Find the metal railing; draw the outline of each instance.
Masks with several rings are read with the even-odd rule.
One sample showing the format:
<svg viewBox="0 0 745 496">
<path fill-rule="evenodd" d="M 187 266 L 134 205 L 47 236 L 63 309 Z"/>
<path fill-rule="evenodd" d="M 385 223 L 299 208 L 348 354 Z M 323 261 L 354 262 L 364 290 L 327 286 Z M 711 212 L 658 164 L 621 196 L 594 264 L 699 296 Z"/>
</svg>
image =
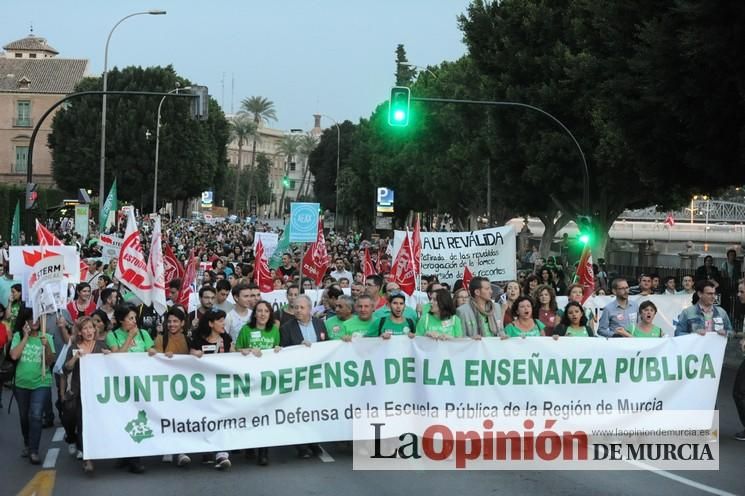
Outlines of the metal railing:
<svg viewBox="0 0 745 496">
<path fill-rule="evenodd" d="M 745 222 L 745 204 L 726 201 L 697 199 L 692 201 L 690 205 L 677 211 L 669 212 L 659 212 L 655 206 L 642 209 L 626 210 L 619 216 L 619 219 L 663 221 L 668 217 L 668 213 L 672 214 L 672 218 L 677 222 L 700 222 L 715 223 L 720 222 L 741 223 Z"/>
</svg>

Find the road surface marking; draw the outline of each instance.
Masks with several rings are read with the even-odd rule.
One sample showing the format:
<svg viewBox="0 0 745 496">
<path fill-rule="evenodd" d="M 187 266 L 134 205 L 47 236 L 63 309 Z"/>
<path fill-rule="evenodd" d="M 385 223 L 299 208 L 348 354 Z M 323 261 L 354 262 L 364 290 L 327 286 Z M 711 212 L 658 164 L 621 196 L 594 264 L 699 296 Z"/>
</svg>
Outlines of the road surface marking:
<svg viewBox="0 0 745 496">
<path fill-rule="evenodd" d="M 54 468 L 59 454 L 59 448 L 50 448 L 47 452 L 43 464 L 43 468 L 48 469 Z"/>
<path fill-rule="evenodd" d="M 65 432 L 63 427 L 58 427 L 56 430 L 54 435 L 52 439 L 52 442 L 59 442 L 63 440 Z"/>
<path fill-rule="evenodd" d="M 17 495 L 18 496 L 51 496 L 53 492 L 55 481 L 55 470 L 42 470 L 35 475 Z"/>
<path fill-rule="evenodd" d="M 658 475 L 705 492 L 719 496 L 737 496 L 736 494 L 709 486 L 704 484 L 672 473 L 664 470 L 656 470 L 652 467 L 644 463 L 633 461 L 635 462 L 628 461 L 630 463 L 646 470 L 650 473 Z"/>
<path fill-rule="evenodd" d="M 320 454 L 319 452 L 318 457 L 322 462 L 326 463 L 335 462 L 334 458 L 329 455 L 322 446 L 321 448 L 320 446 Z"/>
</svg>

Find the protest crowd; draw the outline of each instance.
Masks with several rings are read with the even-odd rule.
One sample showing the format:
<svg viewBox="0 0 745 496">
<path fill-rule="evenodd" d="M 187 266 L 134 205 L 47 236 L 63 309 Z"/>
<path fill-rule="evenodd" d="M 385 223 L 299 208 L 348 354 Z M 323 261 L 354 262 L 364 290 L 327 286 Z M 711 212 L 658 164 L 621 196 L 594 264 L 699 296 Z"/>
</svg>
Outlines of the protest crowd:
<svg viewBox="0 0 745 496">
<path fill-rule="evenodd" d="M 419 221 L 396 254 L 391 239 L 329 230 L 310 246 L 288 243 L 285 230 L 273 230 L 265 223 L 222 222 L 214 224 L 178 219 L 156 226 L 148 219 L 140 219 L 139 232 L 143 260 L 151 261 L 156 236 L 162 245 L 161 264 L 165 266 L 160 297 L 148 301 L 122 277 L 117 258 L 108 258 L 95 230 L 86 238 L 76 235 L 59 222 L 36 227 L 40 246 L 74 245 L 82 261 L 79 279 L 51 313 L 35 309 L 23 293 L 29 285 L 10 270 L 7 242 L 3 247 L 0 268 L 0 347 L 5 355 L 0 373 L 6 386 L 0 401 L 15 401 L 20 417 L 19 453 L 33 464 L 40 464 L 39 446 L 42 430 L 60 420 L 71 455 L 82 461 L 85 472 L 94 472 L 94 462 L 84 459 L 80 358 L 88 354 L 135 353 L 202 356 L 219 353 L 239 353 L 258 357 L 297 345 L 309 346 L 325 340 L 389 339 L 393 336 L 423 336 L 434 340 L 592 337 L 597 338 L 667 338 L 666 333 L 654 322 L 658 309 L 650 296 L 667 294 L 690 295 L 691 304 L 677 316 L 674 335 L 716 333 L 730 338 L 737 330 L 734 317 L 715 303 L 724 276 L 713 276 L 709 261 L 695 277 L 688 276 L 681 281 L 645 275 L 634 281 L 605 272 L 602 267 L 583 260 L 575 268 L 556 256 L 544 261 L 533 250 L 520 260 L 516 280 L 497 281 L 466 272 L 452 284 L 422 270 Z M 745 364 L 738 371 L 734 393 L 738 414 L 745 429 Z M 215 452 L 202 454 L 200 461 L 221 469 L 231 468 L 231 453 L 217 446 Z M 741 305 L 745 303 L 745 284 L 739 264 L 726 274 Z M 130 458 L 117 462 L 132 472 L 141 473 L 146 469 L 141 458 Z M 269 448 L 261 448 L 244 453 L 261 465 L 269 463 Z M 164 457 L 179 467 L 191 464 L 194 454 L 178 453 Z M 320 452 L 319 444 L 295 446 L 299 458 L 308 458 Z M 585 305 L 589 298 L 602 295 L 612 297 L 600 312 Z M 272 253 L 264 254 L 263 234 L 272 234 L 277 241 Z M 278 305 L 263 298 L 271 292 L 285 292 L 286 304 Z M 127 239 L 124 224 L 116 235 Z M 735 438 L 745 441 L 745 430 Z"/>
</svg>

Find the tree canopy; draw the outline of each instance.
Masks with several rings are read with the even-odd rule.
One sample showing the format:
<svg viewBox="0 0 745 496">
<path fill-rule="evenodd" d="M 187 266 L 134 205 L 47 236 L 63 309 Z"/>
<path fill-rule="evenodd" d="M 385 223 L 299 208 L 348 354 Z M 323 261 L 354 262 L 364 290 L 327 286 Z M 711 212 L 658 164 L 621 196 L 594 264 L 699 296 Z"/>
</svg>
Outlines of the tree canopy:
<svg viewBox="0 0 745 496">
<path fill-rule="evenodd" d="M 229 127 L 222 111 L 214 100 L 209 101 L 209 120 L 202 122 L 189 119 L 189 99 L 181 97 L 167 97 L 162 105 L 160 139 L 158 195 L 163 201 L 184 200 L 194 197 L 224 179 L 227 166 L 226 150 L 229 134 Z M 151 205 L 154 175 L 156 121 L 159 97 L 135 96 L 110 96 L 107 101 L 106 190 L 117 177 L 119 197 L 146 209 Z M 49 140 L 53 158 L 53 173 L 56 183 L 64 190 L 73 191 L 81 187 L 99 192 L 99 163 L 101 100 L 96 97 L 82 97 L 71 101 L 55 115 Z M 108 77 L 108 89 L 119 90 L 169 92 L 179 84 L 182 88 L 190 85 L 189 81 L 177 75 L 172 66 L 147 68 L 135 67 L 110 70 Z M 102 86 L 101 78 L 86 78 L 76 87 L 76 91 L 100 90 Z"/>
</svg>

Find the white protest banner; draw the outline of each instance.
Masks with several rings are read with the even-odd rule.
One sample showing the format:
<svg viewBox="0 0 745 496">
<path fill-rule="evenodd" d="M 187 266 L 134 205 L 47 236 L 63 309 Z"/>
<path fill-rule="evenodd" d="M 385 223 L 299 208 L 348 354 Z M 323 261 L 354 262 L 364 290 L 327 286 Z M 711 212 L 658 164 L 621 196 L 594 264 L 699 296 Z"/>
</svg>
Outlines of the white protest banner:
<svg viewBox="0 0 745 496">
<path fill-rule="evenodd" d="M 350 343 L 334 341 L 285 348 L 277 353 L 267 351 L 260 357 L 233 353 L 205 355 L 202 359 L 187 355 L 149 357 L 146 353 L 88 354 L 81 359 L 84 459 L 112 458 L 226 450 L 352 439 L 352 417 L 364 410 L 378 412 L 381 418 L 403 412 L 436 411 L 446 414 L 459 409 L 481 414 L 487 412 L 507 415 L 537 412 L 556 412 L 556 431 L 561 431 L 561 413 L 568 409 L 602 414 L 613 409 L 622 413 L 677 410 L 714 410 L 727 339 L 717 335 L 657 339 L 541 338 L 438 341 L 423 337 L 396 336 L 388 340 L 360 338 Z"/>
<path fill-rule="evenodd" d="M 452 284 L 463 277 L 464 268 L 468 266 L 474 276 L 485 277 L 491 281 L 503 281 L 516 279 L 516 237 L 514 229 L 510 226 L 467 232 L 421 232 L 422 247 L 421 266 L 422 275 L 437 275 L 440 281 Z M 394 231 L 393 260 L 403 242 L 405 231 Z"/>
<path fill-rule="evenodd" d="M 278 233 L 268 232 L 256 232 L 254 235 L 254 242 L 253 247 L 254 253 L 258 242 L 260 239 L 264 248 L 265 257 L 268 261 L 274 253 L 277 247 L 278 243 Z"/>
<path fill-rule="evenodd" d="M 9 272 L 19 279 L 25 279 L 25 274 L 30 271 L 36 262 L 42 258 L 42 250 L 45 250 L 45 256 L 61 255 L 64 259 L 65 275 L 70 283 L 74 284 L 80 282 L 80 258 L 75 246 L 46 246 L 31 245 L 27 246 L 11 246 L 9 249 Z"/>
<path fill-rule="evenodd" d="M 648 300 L 653 302 L 657 308 L 657 313 L 654 320 L 654 325 L 660 327 L 666 335 L 672 336 L 680 314 L 683 310 L 692 304 L 691 299 L 691 295 L 651 295 L 647 296 L 633 295 L 628 299 L 638 304 L 644 301 Z M 615 296 L 610 295 L 590 297 L 583 306 L 594 310 L 597 320 L 599 320 L 606 305 L 615 299 Z M 557 303 L 559 309 L 564 309 L 569 299 L 565 296 L 558 296 Z"/>
<path fill-rule="evenodd" d="M 56 312 L 58 308 L 64 308 L 66 301 L 66 279 L 64 275 L 64 257 L 60 255 L 53 255 L 39 259 L 28 273 L 28 277 L 26 285 L 28 289 L 28 300 L 32 305 L 34 319 L 37 319 L 43 315 Z"/>
<path fill-rule="evenodd" d="M 113 259 L 118 259 L 120 254 L 121 248 L 124 240 L 121 237 L 105 234 L 100 235 L 100 243 L 102 251 L 102 258 L 105 264 L 106 263 Z"/>
</svg>

